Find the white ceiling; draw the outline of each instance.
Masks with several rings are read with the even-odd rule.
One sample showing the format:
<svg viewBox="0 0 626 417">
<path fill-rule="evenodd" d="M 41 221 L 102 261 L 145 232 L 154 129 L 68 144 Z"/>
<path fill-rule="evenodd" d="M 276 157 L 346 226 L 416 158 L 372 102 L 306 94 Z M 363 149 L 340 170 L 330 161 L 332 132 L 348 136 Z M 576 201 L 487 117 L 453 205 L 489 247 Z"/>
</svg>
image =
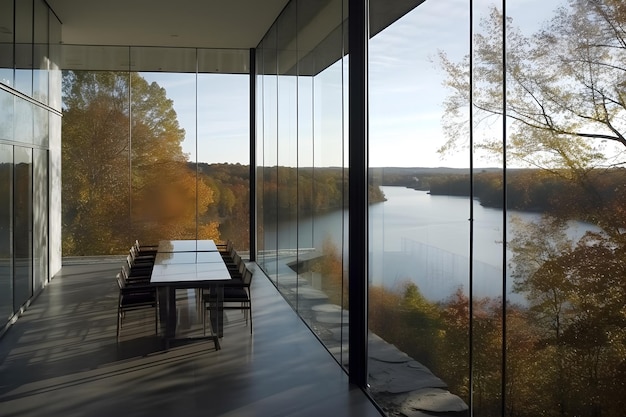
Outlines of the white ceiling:
<svg viewBox="0 0 626 417">
<path fill-rule="evenodd" d="M 212 48 L 255 48 L 289 0 L 81 0 L 46 0 L 62 22 L 62 39 L 64 44 L 93 45 L 158 46 Z"/>
</svg>

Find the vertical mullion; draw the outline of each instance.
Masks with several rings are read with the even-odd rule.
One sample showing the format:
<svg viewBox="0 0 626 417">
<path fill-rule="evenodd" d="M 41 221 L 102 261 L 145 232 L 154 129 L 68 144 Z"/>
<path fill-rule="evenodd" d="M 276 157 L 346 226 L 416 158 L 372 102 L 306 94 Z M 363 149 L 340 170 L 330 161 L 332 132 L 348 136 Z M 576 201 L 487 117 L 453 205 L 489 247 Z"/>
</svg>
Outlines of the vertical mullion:
<svg viewBox="0 0 626 417">
<path fill-rule="evenodd" d="M 249 66 L 250 77 L 249 82 L 249 124 L 249 155 L 250 159 L 249 164 L 249 261 L 256 261 L 256 207 L 257 209 L 256 200 L 257 183 L 256 176 L 256 130 L 257 92 L 256 79 L 257 75 L 256 60 L 256 49 L 251 47 L 249 58 L 250 61 Z"/>
<path fill-rule="evenodd" d="M 506 0 L 502 0 L 502 104 L 502 140 L 503 146 L 502 183 L 503 214 L 502 212 L 503 230 L 502 267 L 502 348 L 501 370 L 502 374 L 501 379 L 501 412 L 503 416 L 506 409 L 506 363 L 507 359 L 506 354 L 507 320 L 507 271 L 506 267 L 507 263 L 507 220 L 508 216 L 507 203 L 507 133 L 506 125 L 507 113 L 507 83 L 506 32 L 507 28 L 506 11 Z"/>
<path fill-rule="evenodd" d="M 369 0 L 348 0 L 349 20 L 348 34 L 349 48 L 349 75 L 348 79 L 349 97 L 348 125 L 349 187 L 349 230 L 348 234 L 349 260 L 349 298 L 350 302 L 349 317 L 349 380 L 364 389 L 367 385 L 367 303 L 368 261 L 368 128 L 368 60 L 369 22 Z"/>
</svg>

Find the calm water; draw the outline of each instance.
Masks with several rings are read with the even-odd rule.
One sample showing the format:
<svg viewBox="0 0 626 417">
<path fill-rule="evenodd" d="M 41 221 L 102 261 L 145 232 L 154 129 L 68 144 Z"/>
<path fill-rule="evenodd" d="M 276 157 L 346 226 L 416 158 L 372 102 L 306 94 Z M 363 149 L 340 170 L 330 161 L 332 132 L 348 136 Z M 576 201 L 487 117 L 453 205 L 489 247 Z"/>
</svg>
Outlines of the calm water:
<svg viewBox="0 0 626 417">
<path fill-rule="evenodd" d="M 375 204 L 370 207 L 370 282 L 374 285 L 381 285 L 391 289 L 401 289 L 404 282 L 411 281 L 417 284 L 426 297 L 432 300 L 440 300 L 452 295 L 460 286 L 467 293 L 469 286 L 469 258 L 470 242 L 469 199 L 461 197 L 435 196 L 402 187 L 381 187 L 387 198 L 386 202 Z M 510 253 L 506 254 L 507 261 L 503 262 L 503 214 L 501 210 L 482 207 L 474 200 L 474 259 L 473 266 L 475 295 L 495 297 L 502 295 L 503 269 L 506 268 L 508 297 L 511 301 L 523 302 L 523 297 L 510 291 L 512 283 L 509 274 L 513 266 L 510 261 Z M 294 248 L 297 241 L 300 247 L 311 247 L 320 248 L 325 240 L 331 240 L 339 249 L 347 234 L 347 212 L 337 211 L 313 218 L 300 219 L 299 225 L 292 221 L 286 221 L 278 224 L 276 230 L 279 237 L 279 248 Z M 594 226 L 579 222 L 572 222 L 568 234 L 575 239 Z M 540 218 L 539 214 L 523 212 L 508 212 L 508 220 L 517 215 L 524 221 L 536 221 Z M 266 228 L 266 239 L 271 243 L 276 237 L 272 228 Z"/>
</svg>

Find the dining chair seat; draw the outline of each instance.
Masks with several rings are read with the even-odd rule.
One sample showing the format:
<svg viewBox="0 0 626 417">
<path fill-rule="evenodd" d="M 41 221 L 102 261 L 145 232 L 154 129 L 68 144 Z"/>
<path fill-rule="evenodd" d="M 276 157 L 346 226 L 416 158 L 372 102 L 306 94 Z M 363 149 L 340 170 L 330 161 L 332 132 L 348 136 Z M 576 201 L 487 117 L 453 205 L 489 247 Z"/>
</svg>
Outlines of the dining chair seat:
<svg viewBox="0 0 626 417">
<path fill-rule="evenodd" d="M 154 318 L 155 324 L 155 334 L 158 334 L 158 305 L 156 288 L 150 285 L 142 285 L 138 284 L 134 285 L 128 283 L 125 279 L 122 271 L 116 277 L 119 289 L 118 307 L 117 316 L 117 340 L 119 341 L 120 334 L 124 319 L 127 312 L 145 309 L 154 309 L 155 314 Z"/>
</svg>

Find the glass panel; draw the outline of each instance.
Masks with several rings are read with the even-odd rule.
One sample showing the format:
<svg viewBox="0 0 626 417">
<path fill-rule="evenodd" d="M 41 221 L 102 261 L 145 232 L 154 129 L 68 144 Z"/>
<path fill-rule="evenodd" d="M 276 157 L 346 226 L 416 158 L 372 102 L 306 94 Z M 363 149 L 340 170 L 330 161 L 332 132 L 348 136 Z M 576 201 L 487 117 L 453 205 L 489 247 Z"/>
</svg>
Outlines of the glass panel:
<svg viewBox="0 0 626 417">
<path fill-rule="evenodd" d="M 61 140 L 62 128 L 62 117 L 52 112 L 49 112 L 49 125 L 50 129 L 49 140 L 50 144 L 49 153 L 49 202 L 49 253 L 50 259 L 49 272 L 55 273 L 61 268 L 63 227 L 62 174 L 61 164 L 62 162 L 62 144 Z"/>
<path fill-rule="evenodd" d="M 128 71 L 130 64 L 130 52 L 128 47 L 100 46 L 62 45 L 60 47 L 61 52 L 59 56 L 62 58 L 60 66 L 64 70 L 80 70 L 85 71 L 89 70 L 98 71 Z"/>
<path fill-rule="evenodd" d="M 48 150 L 34 149 L 33 180 L 33 220 L 34 240 L 33 244 L 34 264 L 34 291 L 40 289 L 47 281 L 49 277 L 48 274 Z"/>
<path fill-rule="evenodd" d="M 130 223 L 129 190 L 129 97 L 129 73 L 73 71 L 64 72 L 64 114 L 62 121 L 63 150 L 62 154 L 63 248 L 64 255 L 91 255 L 127 252 L 132 238 Z M 87 123 L 87 121 L 98 121 L 98 123 Z"/>
<path fill-rule="evenodd" d="M 48 147 L 49 124 L 49 113 L 47 109 L 37 106 L 33 105 L 34 120 L 33 127 L 33 143 L 42 147 Z"/>
<path fill-rule="evenodd" d="M 371 39 L 369 45 L 369 163 L 370 177 L 369 200 L 369 280 L 368 323 L 370 332 L 368 369 L 370 389 L 375 399 L 392 414 L 402 413 L 402 404 L 436 398 L 458 407 L 458 411 L 468 408 L 470 401 L 469 308 L 471 252 L 470 216 L 472 200 L 470 193 L 469 109 L 467 76 L 469 69 L 463 57 L 469 53 L 469 10 L 467 1 L 442 2 L 427 0 L 386 28 L 382 20 L 398 2 L 371 2 L 372 32 L 384 28 Z M 462 62 L 457 66 L 461 88 L 457 114 L 448 113 L 446 106 L 448 70 L 438 56 Z M 446 153 L 446 123 L 455 123 L 453 138 L 460 143 Z M 442 411 L 424 404 L 423 414 L 436 414 Z M 497 251 L 496 237 L 491 234 L 491 252 Z"/>
<path fill-rule="evenodd" d="M 312 224 L 314 253 L 310 266 L 313 288 L 302 286 L 298 289 L 309 302 L 299 310 L 307 310 L 323 309 L 315 314 L 313 327 L 322 341 L 341 364 L 347 346 L 342 343 L 347 340 L 348 329 L 347 324 L 348 308 L 347 291 L 347 279 L 344 281 L 344 265 L 343 252 L 346 239 L 344 232 L 344 210 L 347 196 L 344 195 L 344 183 L 347 179 L 344 175 L 344 130 L 343 99 L 344 95 L 343 62 L 341 58 L 315 75 L 313 82 L 313 204 L 309 220 Z M 315 62 L 321 62 L 330 56 L 343 56 L 342 2 L 335 0 L 330 3 L 328 7 L 329 24 L 337 28 L 312 52 Z"/>
<path fill-rule="evenodd" d="M 297 191 L 298 195 L 298 216 L 297 221 L 298 255 L 296 266 L 300 286 L 305 284 L 317 290 L 321 290 L 321 282 L 319 278 L 319 272 L 313 271 L 307 266 L 315 256 L 314 231 L 312 219 L 313 199 L 313 182 L 314 178 L 313 171 L 314 160 L 313 155 L 313 140 L 314 136 L 313 123 L 314 119 L 313 106 L 314 82 L 314 60 L 309 51 L 298 48 L 298 74 L 297 95 L 298 175 Z M 307 296 L 306 291 L 298 292 L 298 305 L 306 305 Z M 314 317 L 310 314 L 303 314 L 302 318 L 312 327 L 314 323 Z M 297 12 L 301 12 L 300 6 Z"/>
<path fill-rule="evenodd" d="M 19 91 L 29 96 L 32 96 L 33 90 L 33 1 L 16 1 L 15 16 L 15 88 Z"/>
<path fill-rule="evenodd" d="M 25 100 L 15 97 L 14 132 L 14 141 L 27 144 L 32 144 L 34 136 L 34 123 L 35 105 Z"/>
<path fill-rule="evenodd" d="M 33 264 L 32 240 L 33 236 L 33 192 L 32 181 L 33 177 L 32 164 L 32 149 L 15 146 L 14 151 L 14 207 L 13 211 L 14 217 L 13 223 L 14 227 L 14 298 L 13 308 L 16 312 L 33 294 L 32 276 Z"/>
<path fill-rule="evenodd" d="M 262 265 L 271 280 L 276 280 L 277 270 L 276 271 L 277 227 L 277 142 L 277 75 L 276 27 L 274 26 L 265 37 L 263 51 L 263 67 L 264 71 L 263 84 L 263 159 L 262 163 L 263 169 L 263 187 L 260 191 L 263 196 L 263 255 L 261 259 Z"/>
<path fill-rule="evenodd" d="M 13 313 L 13 239 L 12 220 L 13 198 L 13 147 L 9 145 L 0 144 L 0 325 L 4 325 L 6 321 Z"/>
<path fill-rule="evenodd" d="M 49 13 L 49 54 L 50 58 L 49 75 L 49 105 L 53 108 L 60 111 L 61 109 L 61 96 L 62 74 L 60 69 L 61 59 L 61 23 L 53 13 Z"/>
<path fill-rule="evenodd" d="M 2 0 L 0 3 L 0 83 L 13 87 L 14 77 L 14 20 L 14 2 L 10 0 Z"/>
<path fill-rule="evenodd" d="M 624 414 L 624 353 L 626 349 L 624 310 L 626 287 L 624 283 L 625 247 L 624 188 L 624 103 L 621 99 L 626 72 L 624 66 L 624 2 L 609 1 L 589 2 L 565 2 L 545 1 L 530 17 L 522 5 L 509 2 L 506 33 L 507 59 L 507 201 L 507 257 L 506 410 L 511 415 L 528 414 L 606 416 Z"/>
<path fill-rule="evenodd" d="M 210 73 L 233 74 L 249 74 L 249 62 L 250 54 L 248 50 L 205 49 L 198 49 L 198 73 Z"/>
<path fill-rule="evenodd" d="M 198 74 L 197 80 L 198 148 L 198 167 L 199 183 L 212 190 L 212 201 L 198 208 L 199 221 L 198 230 L 218 230 L 220 240 L 231 240 L 238 251 L 248 250 L 249 244 L 249 75 L 227 74 Z"/>
<path fill-rule="evenodd" d="M 474 36 L 472 40 L 474 58 L 472 99 L 474 104 L 471 110 L 474 123 L 472 129 L 474 144 L 473 153 L 475 168 L 473 181 L 474 189 L 474 214 L 473 257 L 472 270 L 473 274 L 472 323 L 472 340 L 473 410 L 478 415 L 501 415 L 506 412 L 502 408 L 503 382 L 504 371 L 502 366 L 503 326 L 503 304 L 504 281 L 503 242 L 506 238 L 503 186 L 504 182 L 503 147 L 505 143 L 503 134 L 502 105 L 503 90 L 502 33 L 502 0 L 490 4 L 480 3 L 474 4 Z M 465 70 L 468 61 L 456 58 L 448 69 L 447 79 L 453 84 L 464 76 L 453 75 L 458 69 Z M 453 103 L 467 94 L 466 83 L 462 83 L 463 91 L 458 87 L 449 92 L 447 103 Z M 456 125 L 444 124 L 449 132 L 453 132 Z M 448 142 L 452 146 L 460 145 L 458 139 Z M 486 102 L 488 111 L 484 112 Z M 450 113 L 455 114 L 451 108 Z"/>
<path fill-rule="evenodd" d="M 257 223 L 256 240 L 257 249 L 256 260 L 259 265 L 265 265 L 264 255 L 265 241 L 264 198 L 264 168 L 263 164 L 264 158 L 265 106 L 265 84 L 264 53 L 265 43 L 263 40 L 256 51 L 256 67 L 257 71 L 256 84 L 257 91 L 256 102 L 257 111 L 256 116 L 256 184 L 250 184 L 256 187 L 256 219 Z"/>
<path fill-rule="evenodd" d="M 291 2 L 283 11 L 277 23 L 277 66 L 278 72 L 277 81 L 277 194 L 276 217 L 281 220 L 277 224 L 277 283 L 281 291 L 288 301 L 296 308 L 297 280 L 296 272 L 291 266 L 297 259 L 297 180 L 298 154 L 297 117 L 296 38 L 296 2 Z"/>
<path fill-rule="evenodd" d="M 196 73 L 196 50 L 189 48 L 171 48 L 149 47 L 130 47 L 130 71 L 153 72 L 193 73 Z"/>
<path fill-rule="evenodd" d="M 0 139 L 12 141 L 14 138 L 14 125 L 15 121 L 14 116 L 14 105 L 15 99 L 13 95 L 3 90 L 0 90 Z"/>
<path fill-rule="evenodd" d="M 49 52 L 49 28 L 48 5 L 42 0 L 35 0 L 34 5 L 34 34 L 33 89 L 33 98 L 43 103 L 48 104 L 48 93 L 49 83 L 48 74 L 50 65 Z"/>
<path fill-rule="evenodd" d="M 197 181 L 196 150 L 196 102 L 196 74 L 140 73 L 131 72 L 131 161 L 131 204 L 132 240 L 137 239 L 147 245 L 157 244 L 161 239 L 175 239 L 218 238 L 216 227 L 197 228 L 197 216 L 205 214 L 213 199 L 213 190 L 204 183 Z M 197 207 L 203 211 L 198 212 Z"/>
</svg>

